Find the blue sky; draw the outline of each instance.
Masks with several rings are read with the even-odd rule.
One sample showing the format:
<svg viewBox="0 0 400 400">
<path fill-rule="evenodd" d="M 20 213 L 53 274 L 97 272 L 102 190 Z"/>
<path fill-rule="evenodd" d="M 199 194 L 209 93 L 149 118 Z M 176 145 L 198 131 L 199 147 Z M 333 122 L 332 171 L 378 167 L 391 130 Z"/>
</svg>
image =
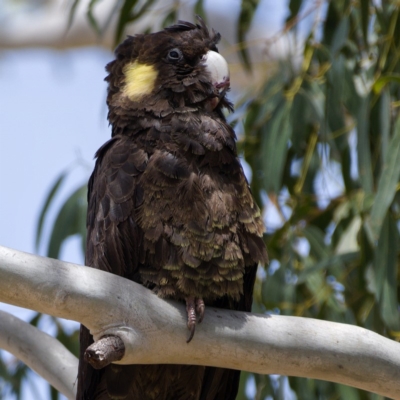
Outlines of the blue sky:
<svg viewBox="0 0 400 400">
<path fill-rule="evenodd" d="M 85 181 L 93 166 L 93 156 L 96 150 L 109 136 L 105 105 L 106 85 L 103 81 L 105 75 L 104 66 L 112 57 L 111 53 L 98 49 L 86 49 L 61 52 L 46 50 L 28 50 L 3 53 L 0 59 L 0 104 L 2 115 L 0 122 L 1 141 L 0 152 L 0 181 L 2 192 L 0 199 L 0 244 L 29 252 L 34 252 L 34 237 L 38 212 L 53 181 L 61 171 L 74 165 L 81 164 L 86 165 L 74 170 L 63 192 L 68 193 L 77 185 Z M 72 260 L 68 255 L 70 261 L 82 261 L 74 256 Z"/>
</svg>

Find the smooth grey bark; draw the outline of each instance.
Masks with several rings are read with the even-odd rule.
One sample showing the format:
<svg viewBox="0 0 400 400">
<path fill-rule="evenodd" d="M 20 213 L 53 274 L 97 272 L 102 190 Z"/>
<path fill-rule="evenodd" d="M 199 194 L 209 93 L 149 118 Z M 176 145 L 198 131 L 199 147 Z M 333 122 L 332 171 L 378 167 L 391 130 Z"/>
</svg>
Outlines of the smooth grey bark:
<svg viewBox="0 0 400 400">
<path fill-rule="evenodd" d="M 203 322 L 198 326 L 193 340 L 187 345 L 186 313 L 184 305 L 177 302 L 162 300 L 142 286 L 117 276 L 101 271 L 26 253 L 0 246 L 0 301 L 40 311 L 54 316 L 77 320 L 87 326 L 96 339 L 108 334 L 119 336 L 125 344 L 125 354 L 119 364 L 143 364 L 162 363 L 206 365 L 245 370 L 262 374 L 279 374 L 320 379 L 349 385 L 395 399 L 400 399 L 400 344 L 368 330 L 355 326 L 305 318 L 282 316 L 271 316 L 208 308 Z"/>
<path fill-rule="evenodd" d="M 14 355 L 46 380 L 60 392 L 64 394 L 68 399 L 75 399 L 76 393 L 76 384 L 78 364 L 78 359 L 55 338 L 41 331 L 35 327 L 4 311 L 0 311 L 0 347 Z"/>
</svg>

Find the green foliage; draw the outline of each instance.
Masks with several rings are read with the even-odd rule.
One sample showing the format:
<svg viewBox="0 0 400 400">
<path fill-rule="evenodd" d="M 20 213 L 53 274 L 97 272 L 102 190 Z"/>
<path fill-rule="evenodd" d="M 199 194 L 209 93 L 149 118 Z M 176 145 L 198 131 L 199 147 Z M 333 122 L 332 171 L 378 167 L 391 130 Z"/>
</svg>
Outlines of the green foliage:
<svg viewBox="0 0 400 400">
<path fill-rule="evenodd" d="M 53 258 L 59 258 L 61 247 L 64 241 L 70 237 L 76 235 L 80 236 L 81 240 L 82 251 L 84 252 L 86 240 L 86 222 L 87 200 L 87 185 L 85 184 L 76 189 L 65 201 L 60 208 L 56 217 L 53 223 L 52 232 L 51 232 L 46 255 Z M 43 228 L 50 208 L 53 204 L 68 174 L 68 171 L 63 171 L 52 186 L 45 201 L 39 217 L 36 236 L 36 249 L 39 250 L 40 243 L 43 241 Z"/>
<path fill-rule="evenodd" d="M 259 0 L 242 0 L 241 4 L 241 8 L 239 16 L 239 20 L 237 26 L 237 36 L 239 44 L 239 53 L 246 68 L 249 70 L 251 69 L 251 65 L 248 54 L 247 50 L 247 46 L 245 40 L 245 36 L 251 25 L 252 20 L 258 6 Z"/>
<path fill-rule="evenodd" d="M 138 19 L 145 14 L 145 13 L 154 2 L 154 0 L 148 0 L 145 2 L 141 2 L 137 0 L 124 0 L 120 13 L 115 34 L 115 46 L 120 42 L 127 24 L 133 22 Z"/>
<path fill-rule="evenodd" d="M 271 262 L 264 276 L 256 283 L 254 312 L 269 311 L 359 325 L 394 339 L 400 339 L 399 299 L 400 211 L 399 179 L 400 175 L 400 62 L 400 27 L 398 1 L 384 0 L 380 4 L 367 0 L 338 0 L 313 4 L 325 12 L 323 25 L 314 24 L 305 40 L 301 64 L 297 65 L 293 56 L 281 61 L 273 76 L 266 76 L 258 90 L 244 94 L 240 115 L 233 123 L 243 122 L 244 132 L 238 143 L 239 149 L 252 169 L 251 189 L 267 216 L 272 214 L 281 221 L 273 227 L 268 216 L 266 239 Z M 84 207 L 85 187 L 75 191 L 64 203 L 55 222 L 48 254 L 57 257 L 62 242 L 71 234 L 79 234 L 84 242 Z M 299 399 L 379 399 L 375 395 L 333 383 L 290 377 L 288 383 Z M 246 381 L 254 380 L 257 391 L 256 399 L 284 399 L 283 380 L 243 372 L 239 399 L 245 399 Z M 245 44 L 245 37 L 259 2 L 243 0 L 237 26 L 240 57 L 246 69 L 253 68 Z M 141 17 L 152 3 L 125 0 L 120 8 L 115 37 L 119 41 L 127 24 Z M 306 1 L 291 0 L 288 5 L 288 15 L 282 35 L 296 35 Z M 53 186 L 40 216 L 37 236 L 40 240 L 45 215 L 64 178 L 63 173 Z M 165 25 L 176 17 L 176 8 L 165 10 Z M 88 11 L 89 20 L 93 19 L 92 9 L 97 1 L 91 0 Z M 198 13 L 204 13 L 202 0 L 198 0 L 195 7 Z M 75 0 L 71 9 L 71 17 L 79 0 Z M 99 31 L 96 23 L 92 22 L 93 29 Z M 332 192 L 333 185 L 341 190 Z"/>
<path fill-rule="evenodd" d="M 278 310 L 283 314 L 304 316 L 360 325 L 397 340 L 400 333 L 399 302 L 399 180 L 400 176 L 399 107 L 399 27 L 397 2 L 384 1 L 382 8 L 370 2 L 333 1 L 329 3 L 321 40 L 316 31 L 311 31 L 305 43 L 302 64 L 298 69 L 289 60 L 282 63 L 274 76 L 266 80 L 259 92 L 250 97 L 244 119 L 245 133 L 241 143 L 245 158 L 253 169 L 252 187 L 255 194 L 265 191 L 269 199 L 266 208 L 274 207 L 281 218 L 281 227 L 268 229 L 266 240 L 272 262 L 255 298 L 268 310 Z M 290 378 L 291 386 L 301 398 L 372 398 L 371 394 L 320 381 L 305 385 L 304 379 Z M 334 180 L 342 183 L 341 193 L 332 197 L 329 193 L 330 170 L 335 166 Z M 299 10 L 298 2 L 290 2 L 291 21 Z M 326 188 L 322 187 L 321 179 L 327 179 Z M 280 398 L 275 390 L 274 398 Z"/>
<path fill-rule="evenodd" d="M 50 206 L 55 196 L 58 192 L 61 186 L 67 175 L 67 171 L 63 171 L 60 175 L 56 180 L 49 193 L 45 201 L 39 217 L 38 222 L 36 233 L 36 238 L 35 245 L 37 251 L 39 248 L 40 242 L 42 238 L 43 229 L 46 215 L 47 215 Z"/>
</svg>

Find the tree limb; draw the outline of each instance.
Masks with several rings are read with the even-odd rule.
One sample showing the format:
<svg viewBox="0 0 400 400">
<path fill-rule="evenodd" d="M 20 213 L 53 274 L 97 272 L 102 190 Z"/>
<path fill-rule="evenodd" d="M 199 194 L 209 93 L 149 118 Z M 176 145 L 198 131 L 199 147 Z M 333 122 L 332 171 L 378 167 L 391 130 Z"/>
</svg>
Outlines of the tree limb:
<svg viewBox="0 0 400 400">
<path fill-rule="evenodd" d="M 120 361 L 123 357 L 125 353 L 125 346 L 122 340 L 117 336 L 111 335 L 107 335 L 96 341 L 89 346 L 85 351 L 85 360 L 91 364 L 93 368 L 99 369 L 103 368 L 111 363 L 115 361 Z"/>
<path fill-rule="evenodd" d="M 165 363 L 206 365 L 245 370 L 262 374 L 278 374 L 326 380 L 352 386 L 395 399 L 400 399 L 400 344 L 360 327 L 299 317 L 271 316 L 207 308 L 204 321 L 198 326 L 193 340 L 186 345 L 187 330 L 185 306 L 177 302 L 162 300 L 142 286 L 120 277 L 97 270 L 0 247 L 0 301 L 32 309 L 59 317 L 77 320 L 89 328 L 96 340 L 107 335 L 118 335 L 125 344 L 125 355 L 117 364 L 142 364 Z"/>
<path fill-rule="evenodd" d="M 75 399 L 76 393 L 76 383 L 78 364 L 78 359 L 55 338 L 41 331 L 35 327 L 4 311 L 0 311 L 0 348 L 1 348 L 11 353 L 40 375 L 59 391 L 65 395 L 68 399 Z"/>
</svg>

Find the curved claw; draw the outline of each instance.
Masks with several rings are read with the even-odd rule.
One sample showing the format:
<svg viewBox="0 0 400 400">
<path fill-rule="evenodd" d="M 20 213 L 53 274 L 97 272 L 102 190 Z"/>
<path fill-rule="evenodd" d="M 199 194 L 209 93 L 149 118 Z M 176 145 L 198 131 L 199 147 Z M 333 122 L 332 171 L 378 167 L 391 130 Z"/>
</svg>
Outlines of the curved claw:
<svg viewBox="0 0 400 400">
<path fill-rule="evenodd" d="M 205 305 L 203 299 L 199 298 L 192 297 L 188 297 L 184 300 L 186 300 L 187 322 L 187 326 L 190 331 L 189 339 L 188 337 L 187 342 L 188 343 L 191 341 L 194 335 L 197 321 L 201 323 L 204 317 L 205 311 Z"/>
<path fill-rule="evenodd" d="M 190 326 L 189 327 L 189 323 L 188 322 L 188 327 L 190 331 L 190 333 L 188 339 L 187 338 L 186 343 L 189 343 L 192 339 L 194 335 L 195 331 L 195 327 L 196 327 L 195 323 Z"/>
</svg>

